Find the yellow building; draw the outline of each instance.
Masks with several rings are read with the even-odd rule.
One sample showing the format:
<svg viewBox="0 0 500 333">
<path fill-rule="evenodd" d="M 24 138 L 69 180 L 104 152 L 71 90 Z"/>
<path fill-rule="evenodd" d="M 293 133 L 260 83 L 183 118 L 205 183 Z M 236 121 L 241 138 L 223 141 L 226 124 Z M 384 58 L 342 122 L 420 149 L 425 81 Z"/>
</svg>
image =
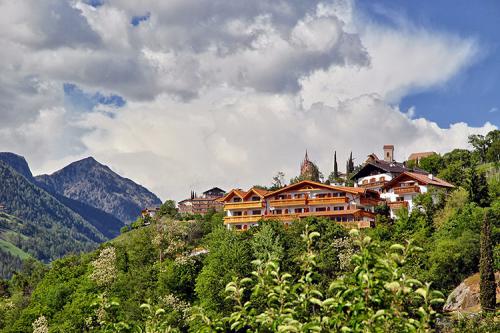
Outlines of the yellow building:
<svg viewBox="0 0 500 333">
<path fill-rule="evenodd" d="M 271 192 L 253 187 L 247 191 L 239 189 L 232 190 L 219 201 L 223 202 L 225 211 L 224 224 L 230 229 L 244 230 L 257 225 L 262 219 L 270 219 L 279 220 L 288 225 L 295 220 L 312 216 L 329 218 L 333 221 L 360 228 L 371 227 L 375 220 L 374 208 L 380 201 L 379 193 L 370 189 L 327 185 L 320 183 L 307 180 Z"/>
</svg>

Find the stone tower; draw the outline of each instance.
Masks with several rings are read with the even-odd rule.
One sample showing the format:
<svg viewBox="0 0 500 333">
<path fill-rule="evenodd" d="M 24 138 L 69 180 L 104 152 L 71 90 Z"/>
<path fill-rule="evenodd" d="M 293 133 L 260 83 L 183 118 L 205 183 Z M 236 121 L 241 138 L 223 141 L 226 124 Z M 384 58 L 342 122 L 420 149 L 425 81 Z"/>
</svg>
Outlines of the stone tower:
<svg viewBox="0 0 500 333">
<path fill-rule="evenodd" d="M 394 146 L 392 145 L 385 145 L 383 146 L 384 154 L 384 161 L 389 162 L 394 162 Z"/>
</svg>

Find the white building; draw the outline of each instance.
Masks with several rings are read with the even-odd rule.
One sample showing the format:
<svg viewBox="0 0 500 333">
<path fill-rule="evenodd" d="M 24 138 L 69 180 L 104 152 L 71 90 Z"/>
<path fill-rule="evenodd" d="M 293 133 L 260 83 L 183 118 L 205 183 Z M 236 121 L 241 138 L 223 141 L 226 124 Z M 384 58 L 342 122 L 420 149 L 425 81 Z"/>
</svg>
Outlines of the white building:
<svg viewBox="0 0 500 333">
<path fill-rule="evenodd" d="M 455 187 L 451 184 L 430 174 L 424 175 L 419 173 L 409 172 L 403 172 L 403 173 L 386 183 L 385 183 L 383 192 L 380 197 L 386 199 L 388 205 L 391 213 L 391 217 L 394 218 L 398 210 L 404 207 L 410 212 L 414 209 L 414 199 L 417 195 L 427 193 L 432 188 L 437 188 L 447 190 L 454 188 Z"/>
</svg>

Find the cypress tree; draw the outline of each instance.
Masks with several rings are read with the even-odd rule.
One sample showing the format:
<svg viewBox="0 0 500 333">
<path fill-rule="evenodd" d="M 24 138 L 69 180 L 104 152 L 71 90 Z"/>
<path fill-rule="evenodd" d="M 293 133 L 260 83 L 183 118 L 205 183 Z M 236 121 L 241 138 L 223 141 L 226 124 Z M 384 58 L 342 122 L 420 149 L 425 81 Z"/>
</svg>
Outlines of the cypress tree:
<svg viewBox="0 0 500 333">
<path fill-rule="evenodd" d="M 334 153 L 334 168 L 333 172 L 334 174 L 334 178 L 337 179 L 339 178 L 338 169 L 337 161 L 336 156 L 336 150 Z"/>
<path fill-rule="evenodd" d="M 487 210 L 484 215 L 480 238 L 480 303 L 483 312 L 494 312 L 496 305 L 496 285 L 493 267 L 493 254 L 491 234 L 491 230 L 489 213 Z"/>
</svg>

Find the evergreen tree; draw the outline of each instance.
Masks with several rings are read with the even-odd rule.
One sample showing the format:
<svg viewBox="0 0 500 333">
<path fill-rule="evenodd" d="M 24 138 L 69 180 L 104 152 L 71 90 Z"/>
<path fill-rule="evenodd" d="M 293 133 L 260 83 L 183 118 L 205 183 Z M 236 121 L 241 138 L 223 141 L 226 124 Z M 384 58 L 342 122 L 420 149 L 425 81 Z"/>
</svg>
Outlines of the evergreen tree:
<svg viewBox="0 0 500 333">
<path fill-rule="evenodd" d="M 354 170 L 354 164 L 352 156 L 352 152 L 351 151 L 349 159 L 347 160 L 346 167 L 346 171 L 347 175 L 350 175 Z"/>
<path fill-rule="evenodd" d="M 482 310 L 488 312 L 494 312 L 496 305 L 496 288 L 495 277 L 493 269 L 493 255 L 490 220 L 489 213 L 488 211 L 484 214 L 484 218 L 481 231 L 480 244 L 480 302 Z"/>
<path fill-rule="evenodd" d="M 334 162 L 333 175 L 335 179 L 339 178 L 338 168 L 336 156 L 336 150 L 334 153 Z"/>
<path fill-rule="evenodd" d="M 488 186 L 486 178 L 484 173 L 478 173 L 476 168 L 472 167 L 470 170 L 467 184 L 468 186 L 469 197 L 470 201 L 475 203 L 481 207 L 488 207 L 490 204 L 490 198 L 488 190 Z"/>
</svg>

